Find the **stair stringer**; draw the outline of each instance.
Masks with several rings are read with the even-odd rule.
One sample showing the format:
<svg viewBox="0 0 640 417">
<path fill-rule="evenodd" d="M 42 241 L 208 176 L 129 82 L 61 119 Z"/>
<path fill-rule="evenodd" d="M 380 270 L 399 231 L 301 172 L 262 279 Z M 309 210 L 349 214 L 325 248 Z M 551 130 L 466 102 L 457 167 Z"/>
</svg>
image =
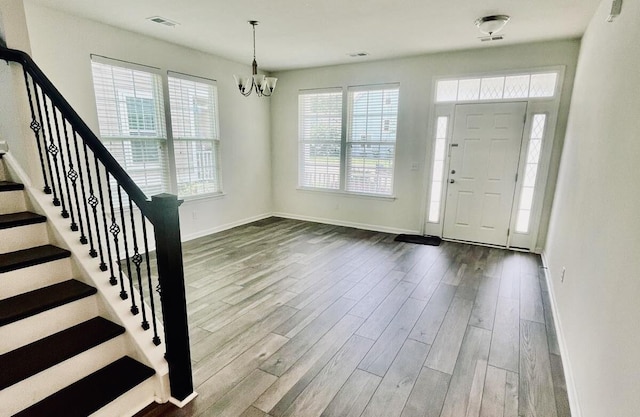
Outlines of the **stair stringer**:
<svg viewBox="0 0 640 417">
<path fill-rule="evenodd" d="M 112 286 L 109 282 L 110 272 L 99 271 L 99 259 L 90 257 L 88 246 L 79 243 L 79 233 L 71 231 L 69 227 L 69 220 L 61 217 L 59 208 L 52 204 L 50 195 L 44 194 L 40 188 L 34 187 L 10 152 L 3 155 L 2 160 L 5 170 L 4 177 L 24 184 L 24 192 L 27 209 L 47 217 L 47 231 L 51 243 L 71 251 L 70 261 L 74 278 L 97 288 L 96 300 L 99 314 L 108 319 L 123 326 L 127 330 L 124 334 L 126 354 L 155 370 L 155 375 L 150 379 L 154 382 L 146 382 L 143 388 L 131 390 L 149 398 L 141 398 L 135 394 L 123 395 L 122 400 L 128 402 L 129 406 L 121 404 L 110 406 L 119 410 L 128 409 L 132 415 L 152 402 L 163 403 L 169 401 L 178 404 L 178 400 L 171 398 L 167 363 L 165 359 L 164 329 L 161 322 L 157 321 L 157 330 L 162 342 L 159 346 L 155 346 L 152 341 L 153 334 L 151 329 L 144 331 L 141 326 L 141 313 L 135 316 L 129 311 L 130 302 L 120 299 L 118 287 Z M 139 294 L 128 294 L 136 297 L 136 304 L 140 306 Z M 125 274 L 125 288 L 129 288 L 128 279 Z M 145 304 L 146 310 L 150 312 L 150 307 Z M 152 318 L 147 314 L 147 318 L 150 322 Z M 96 415 L 103 414 L 99 411 Z M 119 398 L 113 402 L 119 402 Z"/>
</svg>

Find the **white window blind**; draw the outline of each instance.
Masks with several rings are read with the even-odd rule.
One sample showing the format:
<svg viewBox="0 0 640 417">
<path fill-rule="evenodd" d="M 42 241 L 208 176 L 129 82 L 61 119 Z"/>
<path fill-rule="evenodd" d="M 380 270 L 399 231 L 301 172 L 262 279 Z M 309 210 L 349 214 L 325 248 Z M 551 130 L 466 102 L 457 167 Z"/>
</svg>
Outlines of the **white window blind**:
<svg viewBox="0 0 640 417">
<path fill-rule="evenodd" d="M 393 176 L 397 127 L 399 88 L 396 84 L 392 86 L 361 87 L 349 89 L 349 113 L 348 132 L 346 144 L 346 191 L 371 194 L 391 195 L 393 191 Z"/>
<path fill-rule="evenodd" d="M 215 81 L 173 72 L 167 73 L 168 92 L 163 89 L 163 76 L 152 68 L 96 56 L 92 56 L 92 68 L 100 132 L 103 143 L 147 196 L 169 191 L 183 197 L 220 193 L 221 189 L 217 87 Z M 171 122 L 171 134 L 167 135 L 164 96 L 169 96 L 168 105 Z"/>
<path fill-rule="evenodd" d="M 340 189 L 341 146 L 342 136 L 342 89 L 320 90 L 304 91 L 299 93 L 299 185 L 305 187 L 332 189 Z"/>
<path fill-rule="evenodd" d="M 168 78 L 170 109 L 178 195 L 184 197 L 221 192 L 221 187 L 219 163 L 219 134 L 217 88 L 215 82 L 203 79 L 170 72 Z"/>
<path fill-rule="evenodd" d="M 100 133 L 103 143 L 141 189 L 149 196 L 167 191 L 169 182 L 167 164 L 166 129 L 161 76 L 153 72 L 130 67 L 112 65 L 93 58 L 92 69 Z"/>
</svg>

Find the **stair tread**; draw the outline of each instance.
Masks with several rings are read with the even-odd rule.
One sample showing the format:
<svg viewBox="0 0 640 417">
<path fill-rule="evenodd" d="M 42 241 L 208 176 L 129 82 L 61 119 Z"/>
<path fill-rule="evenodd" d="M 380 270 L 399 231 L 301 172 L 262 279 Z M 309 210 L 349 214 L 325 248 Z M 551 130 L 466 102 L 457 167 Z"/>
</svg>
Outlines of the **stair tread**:
<svg viewBox="0 0 640 417">
<path fill-rule="evenodd" d="M 0 180 L 0 192 L 5 191 L 19 191 L 24 189 L 24 185 L 19 183 L 17 183 L 10 181 Z"/>
<path fill-rule="evenodd" d="M 4 299 L 0 301 L 0 326 L 5 325 L 42 312 L 94 294 L 98 291 L 93 287 L 76 280 L 72 279 L 70 280 L 58 283 Z"/>
<path fill-rule="evenodd" d="M 32 212 L 24 211 L 25 212 L 20 212 L 0 215 L 0 229 L 5 229 L 13 227 L 22 226 L 33 224 L 46 222 L 46 217 Z"/>
<path fill-rule="evenodd" d="M 0 375 L 0 390 L 8 387 L 60 363 L 113 338 L 124 333 L 125 329 L 121 326 L 101 317 L 96 317 L 4 354 L 0 356 L 0 367 L 3 371 Z"/>
<path fill-rule="evenodd" d="M 52 245 L 43 245 L 35 247 L 7 253 L 0 254 L 0 273 L 10 271 L 35 265 L 51 261 L 68 257 L 72 254 L 69 251 Z"/>
<path fill-rule="evenodd" d="M 14 415 L 14 417 L 31 417 L 46 415 L 72 417 L 82 417 L 92 414 L 126 392 L 155 374 L 154 370 L 140 363 L 129 357 L 125 356 L 105 367 L 84 378 L 48 397 L 26 409 Z"/>
</svg>

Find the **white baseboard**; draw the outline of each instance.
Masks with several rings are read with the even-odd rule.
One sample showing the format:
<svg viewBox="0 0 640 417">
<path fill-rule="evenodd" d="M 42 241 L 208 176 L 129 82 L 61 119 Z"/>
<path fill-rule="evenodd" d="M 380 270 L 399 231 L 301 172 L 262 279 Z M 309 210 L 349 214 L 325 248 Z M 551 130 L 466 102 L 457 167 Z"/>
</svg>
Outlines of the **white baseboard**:
<svg viewBox="0 0 640 417">
<path fill-rule="evenodd" d="M 185 242 L 216 233 L 224 231 L 229 229 L 247 224 L 253 222 L 265 219 L 265 218 L 272 217 L 272 213 L 264 213 L 259 215 L 247 218 L 233 222 L 200 231 L 186 235 L 182 235 L 181 240 Z"/>
<path fill-rule="evenodd" d="M 554 289 L 545 251 L 543 249 L 541 256 L 545 274 L 545 278 L 549 292 L 550 301 L 553 315 L 556 334 L 561 355 L 569 403 L 572 417 L 580 417 L 583 415 L 581 411 L 580 404 L 578 398 L 569 354 L 567 348 L 561 321 L 558 311 Z"/>
<path fill-rule="evenodd" d="M 298 220 L 307 221 L 338 226 L 350 227 L 360 229 L 380 232 L 394 234 L 421 234 L 421 232 L 417 230 L 412 230 L 395 228 L 354 222 L 343 221 L 332 219 L 314 217 L 280 212 L 275 212 L 272 216 Z"/>
</svg>

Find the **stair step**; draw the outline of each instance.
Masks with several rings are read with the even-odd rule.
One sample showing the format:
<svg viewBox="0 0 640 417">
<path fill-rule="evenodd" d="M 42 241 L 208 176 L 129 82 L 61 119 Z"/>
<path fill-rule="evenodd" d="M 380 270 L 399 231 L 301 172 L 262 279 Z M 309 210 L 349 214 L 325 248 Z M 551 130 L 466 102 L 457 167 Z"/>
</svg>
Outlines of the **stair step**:
<svg viewBox="0 0 640 417">
<path fill-rule="evenodd" d="M 129 357 L 125 356 L 120 359 L 50 396 L 13 416 L 18 417 L 55 416 L 76 417 L 85 417 L 95 412 L 126 392 L 155 374 L 154 370 L 140 363 Z"/>
<path fill-rule="evenodd" d="M 48 219 L 44 216 L 35 213 L 29 212 L 17 212 L 19 213 L 4 214 L 0 215 L 0 229 L 4 229 L 21 226 L 29 225 L 39 223 L 44 223 Z"/>
<path fill-rule="evenodd" d="M 90 349 L 124 333 L 125 329 L 121 326 L 100 317 L 96 317 L 87 321 L 54 334 L 0 356 L 0 369 L 4 370 L 0 376 L 0 390 L 4 389 Z"/>
<path fill-rule="evenodd" d="M 80 299 L 94 294 L 98 291 L 93 287 L 76 280 L 72 279 L 11 297 L 5 299 L 0 301 L 0 326 L 8 324 L 42 312 Z"/>
<path fill-rule="evenodd" d="M 0 255 L 0 273 L 6 272 L 51 261 L 68 257 L 72 254 L 69 251 L 52 245 L 43 245 L 27 249 L 1 254 Z"/>
<path fill-rule="evenodd" d="M 24 189 L 24 185 L 19 183 L 14 183 L 16 182 L 2 180 L 1 182 L 0 180 L 0 192 L 9 191 L 19 191 Z"/>
</svg>

